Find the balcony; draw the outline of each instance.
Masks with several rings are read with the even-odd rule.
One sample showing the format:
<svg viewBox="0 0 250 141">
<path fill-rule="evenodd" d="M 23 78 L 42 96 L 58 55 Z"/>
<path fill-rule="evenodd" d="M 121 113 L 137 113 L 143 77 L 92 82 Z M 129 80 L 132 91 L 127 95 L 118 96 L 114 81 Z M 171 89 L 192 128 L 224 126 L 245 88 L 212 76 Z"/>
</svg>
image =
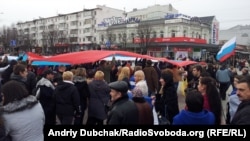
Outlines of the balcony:
<svg viewBox="0 0 250 141">
<path fill-rule="evenodd" d="M 92 25 L 93 24 L 87 24 L 83 25 L 83 28 L 93 28 Z"/>
</svg>

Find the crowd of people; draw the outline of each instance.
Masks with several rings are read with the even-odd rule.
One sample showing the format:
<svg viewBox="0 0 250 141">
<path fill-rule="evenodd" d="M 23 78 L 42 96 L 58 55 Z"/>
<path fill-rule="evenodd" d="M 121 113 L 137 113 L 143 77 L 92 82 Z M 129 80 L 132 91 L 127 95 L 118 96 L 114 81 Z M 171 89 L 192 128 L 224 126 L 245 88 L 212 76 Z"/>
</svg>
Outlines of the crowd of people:
<svg viewBox="0 0 250 141">
<path fill-rule="evenodd" d="M 161 62 L 154 62 L 144 59 L 134 61 L 132 66 L 132 61 L 121 61 L 113 59 L 112 61 L 101 60 L 94 63 L 68 66 L 34 66 L 18 60 L 12 60 L 9 62 L 1 62 L 1 95 L 0 118 L 0 139 L 16 141 L 26 141 L 43 140 L 43 129 L 44 125 L 126 125 L 160 125 L 159 116 L 165 117 L 170 125 L 217 125 L 228 124 L 232 125 L 249 124 L 250 98 L 250 78 L 247 67 L 242 67 L 240 75 L 235 68 L 222 64 L 217 65 L 208 63 L 205 65 L 196 64 L 181 67 L 167 63 Z M 178 94 L 178 89 L 182 80 L 188 81 L 188 85 L 185 88 L 185 106 L 183 109 L 179 107 Z M 227 100 L 228 97 L 228 109 L 225 117 L 222 106 L 222 101 Z M 226 92 L 231 85 L 234 90 L 227 96 Z"/>
</svg>

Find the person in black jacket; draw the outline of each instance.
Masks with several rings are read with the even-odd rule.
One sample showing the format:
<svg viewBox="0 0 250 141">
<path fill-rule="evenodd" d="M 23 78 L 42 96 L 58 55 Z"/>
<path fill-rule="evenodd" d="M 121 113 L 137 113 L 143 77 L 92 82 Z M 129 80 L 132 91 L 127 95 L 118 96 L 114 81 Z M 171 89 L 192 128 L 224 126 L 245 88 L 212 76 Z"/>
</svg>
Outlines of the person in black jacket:
<svg viewBox="0 0 250 141">
<path fill-rule="evenodd" d="M 87 82 L 86 69 L 81 67 L 80 67 L 76 69 L 76 71 L 75 75 L 73 79 L 73 81 L 75 85 L 76 86 L 79 93 L 80 98 L 81 110 L 82 111 L 80 116 L 79 118 L 75 118 L 74 123 L 76 125 L 82 125 L 83 123 L 84 113 L 86 112 L 84 112 L 87 108 L 87 102 L 89 98 L 90 94 Z"/>
<path fill-rule="evenodd" d="M 110 125 L 126 125 L 130 124 L 136 125 L 134 124 L 139 124 L 139 113 L 137 108 L 134 102 L 130 100 L 129 99 L 128 94 L 127 96 L 128 87 L 127 83 L 123 81 L 114 81 L 116 82 L 109 83 L 109 85 L 111 89 L 110 93 L 111 97 L 112 106 L 110 111 L 108 115 L 107 124 Z"/>
<path fill-rule="evenodd" d="M 62 76 L 63 80 L 62 82 L 57 84 L 54 94 L 55 94 L 56 104 L 56 115 L 57 115 L 59 120 L 62 125 L 73 125 L 73 122 L 75 117 L 79 117 L 82 111 L 81 110 L 80 101 L 80 97 L 77 89 L 74 85 L 73 80 L 73 73 L 70 71 L 65 71 Z"/>
<path fill-rule="evenodd" d="M 2 85 L 9 81 L 12 73 L 13 73 L 13 69 L 14 67 L 17 63 L 17 61 L 15 60 L 11 60 L 8 68 L 3 72 L 1 76 L 2 78 L 1 82 L 2 84 Z"/>
<path fill-rule="evenodd" d="M 54 73 L 52 70 L 48 69 L 43 72 L 43 77 L 37 82 L 36 86 L 39 90 L 39 94 L 36 96 L 37 98 L 40 102 L 44 111 L 45 117 L 45 124 L 48 125 L 55 125 L 56 123 L 55 106 L 55 98 L 54 93 L 55 87 L 52 83 L 52 81 L 54 77 Z M 34 93 L 37 94 L 37 92 Z"/>
<path fill-rule="evenodd" d="M 89 125 L 103 125 L 105 120 L 107 119 L 107 112 L 108 114 L 106 107 L 108 105 L 110 98 L 110 94 L 109 96 L 110 89 L 107 83 L 104 79 L 104 73 L 101 71 L 96 71 L 94 78 L 88 85 L 89 90 L 89 94 L 88 113 L 88 119 L 86 124 Z"/>
<path fill-rule="evenodd" d="M 27 62 L 22 61 L 22 62 L 19 63 L 22 64 L 27 68 L 28 75 L 27 73 L 26 86 L 29 93 L 30 94 L 32 94 L 32 91 L 35 89 L 37 81 L 36 74 L 30 70 L 28 70 L 28 67 Z"/>
<path fill-rule="evenodd" d="M 63 74 L 66 70 L 67 69 L 66 66 L 62 65 L 61 65 L 57 67 L 59 68 L 58 69 L 55 74 L 53 81 L 54 85 L 56 86 L 63 81 L 62 74 L 63 76 Z"/>
<path fill-rule="evenodd" d="M 156 100 L 155 104 L 157 113 L 159 113 L 163 116 L 167 118 L 170 122 L 172 125 L 173 119 L 173 117 L 179 113 L 178 98 L 178 97 L 176 89 L 174 85 L 173 74 L 171 71 L 172 70 L 164 70 L 161 75 L 160 79 L 161 87 L 159 91 L 156 95 Z"/>
</svg>

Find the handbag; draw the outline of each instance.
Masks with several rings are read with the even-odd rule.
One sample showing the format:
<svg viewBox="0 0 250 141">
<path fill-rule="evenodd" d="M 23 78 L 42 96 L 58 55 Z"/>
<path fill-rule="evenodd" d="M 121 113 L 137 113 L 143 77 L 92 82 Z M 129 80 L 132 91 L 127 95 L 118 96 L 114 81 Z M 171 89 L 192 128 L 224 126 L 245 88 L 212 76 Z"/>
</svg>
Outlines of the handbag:
<svg viewBox="0 0 250 141">
<path fill-rule="evenodd" d="M 165 117 L 160 114 L 158 114 L 158 121 L 159 125 L 170 125 L 170 121 Z"/>
<path fill-rule="evenodd" d="M 165 117 L 160 114 L 160 112 L 158 112 L 157 117 L 158 117 L 158 121 L 159 125 L 170 125 L 171 124 L 168 118 Z M 167 110 L 166 107 L 167 107 L 165 104 L 164 109 L 165 114 L 167 117 L 167 113 L 166 110 Z"/>
</svg>

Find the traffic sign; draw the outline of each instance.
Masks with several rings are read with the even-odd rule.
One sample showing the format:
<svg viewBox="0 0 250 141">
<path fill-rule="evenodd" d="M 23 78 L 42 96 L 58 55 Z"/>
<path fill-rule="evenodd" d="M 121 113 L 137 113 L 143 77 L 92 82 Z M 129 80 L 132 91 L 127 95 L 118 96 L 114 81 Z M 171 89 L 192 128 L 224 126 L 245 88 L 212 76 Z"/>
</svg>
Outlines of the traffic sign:
<svg viewBox="0 0 250 141">
<path fill-rule="evenodd" d="M 16 46 L 16 40 L 11 40 L 10 42 L 10 46 Z"/>
</svg>

